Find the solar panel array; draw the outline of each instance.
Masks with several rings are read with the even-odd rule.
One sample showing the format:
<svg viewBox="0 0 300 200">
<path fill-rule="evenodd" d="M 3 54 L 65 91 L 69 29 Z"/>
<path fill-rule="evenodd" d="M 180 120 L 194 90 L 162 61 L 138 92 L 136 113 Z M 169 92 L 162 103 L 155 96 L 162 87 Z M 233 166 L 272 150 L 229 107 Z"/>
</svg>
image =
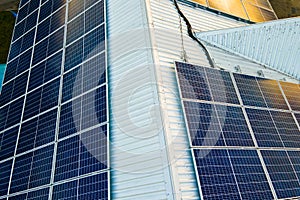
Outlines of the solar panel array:
<svg viewBox="0 0 300 200">
<path fill-rule="evenodd" d="M 229 0 L 231 1 L 223 0 L 217 0 L 219 1 L 211 0 L 188 0 L 209 8 L 223 12 L 240 18 L 249 20 L 255 22 L 260 22 L 272 20 L 276 20 L 277 18 L 275 13 L 271 5 L 268 0 Z"/>
<path fill-rule="evenodd" d="M 176 62 L 176 71 L 187 128 L 188 135 L 193 156 L 199 187 L 199 192 L 204 200 L 221 199 L 271 199 L 300 198 L 300 133 L 299 129 L 300 117 L 300 86 L 296 84 L 277 81 L 245 75 L 183 63 Z"/>
<path fill-rule="evenodd" d="M 3 84 L 0 100 L 0 199 L 12 200 L 17 199 L 109 199 L 108 133 L 106 60 L 105 5 L 104 0 L 21 0 Z"/>
</svg>

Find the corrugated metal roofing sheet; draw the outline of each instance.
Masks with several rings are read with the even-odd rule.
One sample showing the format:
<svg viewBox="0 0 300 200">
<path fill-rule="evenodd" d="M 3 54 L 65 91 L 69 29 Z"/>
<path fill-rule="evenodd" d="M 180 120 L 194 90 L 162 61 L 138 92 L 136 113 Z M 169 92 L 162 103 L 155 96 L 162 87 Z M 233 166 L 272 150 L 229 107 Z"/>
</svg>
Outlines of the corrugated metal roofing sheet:
<svg viewBox="0 0 300 200">
<path fill-rule="evenodd" d="M 245 27 L 230 29 L 226 29 L 217 31 L 203 32 L 197 34 L 198 38 L 208 43 L 240 56 L 254 61 L 267 67 L 300 79 L 300 39 L 300 18 L 292 18 L 290 19 L 280 20 L 252 25 Z"/>
</svg>

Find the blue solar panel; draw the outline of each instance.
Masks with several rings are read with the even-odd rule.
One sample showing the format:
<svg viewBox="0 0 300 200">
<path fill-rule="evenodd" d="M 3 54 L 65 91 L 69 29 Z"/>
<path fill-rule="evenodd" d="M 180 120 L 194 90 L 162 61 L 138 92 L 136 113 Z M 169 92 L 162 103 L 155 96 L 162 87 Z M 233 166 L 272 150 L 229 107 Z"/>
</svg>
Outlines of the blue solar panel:
<svg viewBox="0 0 300 200">
<path fill-rule="evenodd" d="M 53 55 L 51 54 L 55 53 L 63 47 L 64 29 L 63 27 L 51 35 L 40 42 L 36 45 L 33 57 L 33 65 L 34 65 L 43 60 L 47 57 Z"/>
<path fill-rule="evenodd" d="M 53 199 L 75 200 L 79 200 L 96 199 L 106 200 L 109 199 L 108 189 L 108 180 L 107 182 L 108 174 L 106 173 L 103 173 L 96 175 L 77 180 L 54 186 L 53 197 Z"/>
<path fill-rule="evenodd" d="M 258 156 L 257 152 L 254 150 L 235 150 L 199 149 L 195 149 L 194 152 L 200 184 L 204 199 L 272 199 L 273 197 L 272 193 Z"/>
<path fill-rule="evenodd" d="M 288 156 L 286 151 L 278 151 L 266 150 L 261 152 L 264 160 L 269 174 L 271 179 L 278 198 L 287 198 L 300 196 L 300 187 L 299 180 L 296 174 Z"/>
<path fill-rule="evenodd" d="M 21 156 L 17 157 L 14 165 L 12 178 L 11 182 L 10 193 L 13 193 L 32 188 L 39 186 L 45 185 L 50 183 L 52 164 L 54 145 L 50 145 L 41 149 L 39 149 Z"/>
<path fill-rule="evenodd" d="M 206 77 L 205 72 L 203 67 L 196 67 L 192 65 L 188 64 L 177 63 L 176 66 L 178 76 L 181 90 L 182 97 L 185 98 L 204 100 L 208 101 L 212 100 L 211 94 L 208 88 L 208 83 Z"/>
<path fill-rule="evenodd" d="M 268 110 L 250 109 L 246 109 L 254 134 L 259 147 L 284 147 L 284 145 L 275 125 L 272 118 L 271 114 Z"/>
<path fill-rule="evenodd" d="M 295 122 L 295 121 L 291 113 L 289 112 L 283 112 L 275 111 L 271 111 L 271 114 L 276 127 L 283 143 L 285 147 L 296 148 L 300 148 L 300 138 L 299 129 Z"/>
<path fill-rule="evenodd" d="M 213 100 L 219 102 L 223 102 L 235 104 L 239 104 L 239 101 L 234 87 L 229 72 L 222 71 L 208 68 L 205 68 L 209 84 L 209 87 L 211 91 L 213 98 Z"/>
<path fill-rule="evenodd" d="M 101 173 L 101 174 L 84 178 L 79 180 L 78 193 L 78 200 L 95 199 L 107 200 L 109 199 L 108 194 L 108 174 L 106 173 Z"/>
<path fill-rule="evenodd" d="M 220 125 L 218 121 L 216 110 L 214 109 L 214 105 L 208 104 L 204 104 L 193 102 L 185 101 L 184 103 L 186 116 L 188 124 L 189 132 L 191 141 L 193 146 L 225 146 L 224 140 Z"/>
<path fill-rule="evenodd" d="M 245 119 L 241 108 L 221 105 L 215 105 L 216 108 L 219 120 L 225 140 L 226 145 L 229 146 L 254 146 L 254 144 L 249 130 Z"/>
<path fill-rule="evenodd" d="M 68 25 L 67 40 L 67 44 L 69 44 L 77 39 L 82 36 L 83 36 L 84 32 L 84 26 L 82 26 L 80 25 L 84 23 L 84 14 L 79 15 L 81 16 L 76 17 L 76 19 L 72 20 Z M 73 2 L 80 2 L 85 3 L 82 1 L 70 1 Z"/>
<path fill-rule="evenodd" d="M 201 103 L 184 101 L 185 111 L 189 127 L 190 136 L 192 141 L 192 145 L 197 146 L 254 146 L 253 142 L 242 111 L 241 108 L 221 105 L 213 105 Z"/>
<path fill-rule="evenodd" d="M 262 93 L 257 82 L 255 77 L 251 76 L 238 74 L 234 74 L 234 77 L 235 79 L 244 105 L 253 106 L 263 107 L 267 107 L 267 106 Z"/>
<path fill-rule="evenodd" d="M 22 124 L 22 126 L 19 137 L 18 144 L 17 153 L 21 153 L 40 146 L 47 144 L 51 142 L 54 142 L 56 125 L 57 112 L 57 108 L 53 110 L 34 118 Z"/>
<path fill-rule="evenodd" d="M 67 179 L 81 175 L 105 169 L 107 168 L 107 136 L 106 138 L 107 130 L 107 126 L 102 126 L 82 133 L 73 137 L 63 140 L 58 143 L 57 157 L 56 166 L 55 177 L 55 181 L 58 181 Z"/>
<path fill-rule="evenodd" d="M 98 1 L 98 3 L 94 5 L 89 9 L 86 11 L 85 18 L 85 31 L 86 33 L 90 31 L 91 30 L 104 22 L 104 1 Z M 86 1 L 86 7 L 88 7 L 97 1 L 94 0 L 93 2 Z"/>
<path fill-rule="evenodd" d="M 62 200 L 77 200 L 77 190 L 78 180 L 74 180 L 76 181 L 67 182 L 59 185 L 54 186 L 53 193 L 53 199 Z"/>
<path fill-rule="evenodd" d="M 273 199 L 273 196 L 271 190 L 261 163 L 259 159 L 258 154 L 256 150 L 228 150 L 233 169 L 242 199 Z"/>
<path fill-rule="evenodd" d="M 103 25 L 93 30 L 84 37 L 84 56 L 86 59 L 92 57 L 105 49 L 105 26 Z M 95 51 L 96 50 L 98 51 Z"/>
<path fill-rule="evenodd" d="M 83 62 L 83 39 L 80 39 L 70 45 L 66 48 L 66 59 L 64 69 L 65 72 L 71 69 L 77 65 Z"/>
<path fill-rule="evenodd" d="M 28 119 L 32 117 L 48 110 L 58 105 L 58 99 L 60 80 L 58 79 L 55 80 L 29 93 L 27 96 L 24 113 L 24 119 Z"/>
</svg>

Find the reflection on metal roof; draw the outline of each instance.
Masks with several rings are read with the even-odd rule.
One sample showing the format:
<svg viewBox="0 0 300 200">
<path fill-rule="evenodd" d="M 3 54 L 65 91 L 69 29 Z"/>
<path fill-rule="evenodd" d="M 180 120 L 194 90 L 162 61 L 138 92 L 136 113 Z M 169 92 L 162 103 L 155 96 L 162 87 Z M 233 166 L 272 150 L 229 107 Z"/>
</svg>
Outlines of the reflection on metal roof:
<svg viewBox="0 0 300 200">
<path fill-rule="evenodd" d="M 278 19 L 268 0 L 229 0 L 231 1 L 225 0 L 191 0 L 189 1 L 195 2 L 203 6 L 223 12 L 231 15 L 239 17 L 243 19 L 249 20 L 255 22 L 261 22 Z"/>
<path fill-rule="evenodd" d="M 228 29 L 198 33 L 197 36 L 201 40 L 239 56 L 252 60 L 269 68 L 276 70 L 294 77 L 295 78 L 300 79 L 300 67 L 299 63 L 300 57 L 300 42 L 299 38 L 300 34 L 300 18 L 291 18 L 293 19 L 280 20 L 232 29 Z"/>
</svg>

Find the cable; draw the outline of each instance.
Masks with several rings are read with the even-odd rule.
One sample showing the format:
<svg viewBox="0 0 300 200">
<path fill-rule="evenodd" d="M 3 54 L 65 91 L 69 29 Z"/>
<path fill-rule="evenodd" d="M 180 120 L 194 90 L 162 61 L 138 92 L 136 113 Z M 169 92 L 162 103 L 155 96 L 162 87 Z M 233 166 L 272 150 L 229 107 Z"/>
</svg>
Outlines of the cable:
<svg viewBox="0 0 300 200">
<path fill-rule="evenodd" d="M 184 14 L 182 12 L 180 8 L 179 7 L 177 0 L 173 0 L 174 3 L 179 15 L 182 17 L 185 22 L 187 27 L 187 31 L 190 38 L 191 38 L 199 44 L 203 49 L 205 53 L 211 67 L 214 68 L 216 67 L 214 62 L 209 52 L 203 43 L 199 40 L 198 39 L 194 34 L 193 29 L 191 24 Z"/>
</svg>

